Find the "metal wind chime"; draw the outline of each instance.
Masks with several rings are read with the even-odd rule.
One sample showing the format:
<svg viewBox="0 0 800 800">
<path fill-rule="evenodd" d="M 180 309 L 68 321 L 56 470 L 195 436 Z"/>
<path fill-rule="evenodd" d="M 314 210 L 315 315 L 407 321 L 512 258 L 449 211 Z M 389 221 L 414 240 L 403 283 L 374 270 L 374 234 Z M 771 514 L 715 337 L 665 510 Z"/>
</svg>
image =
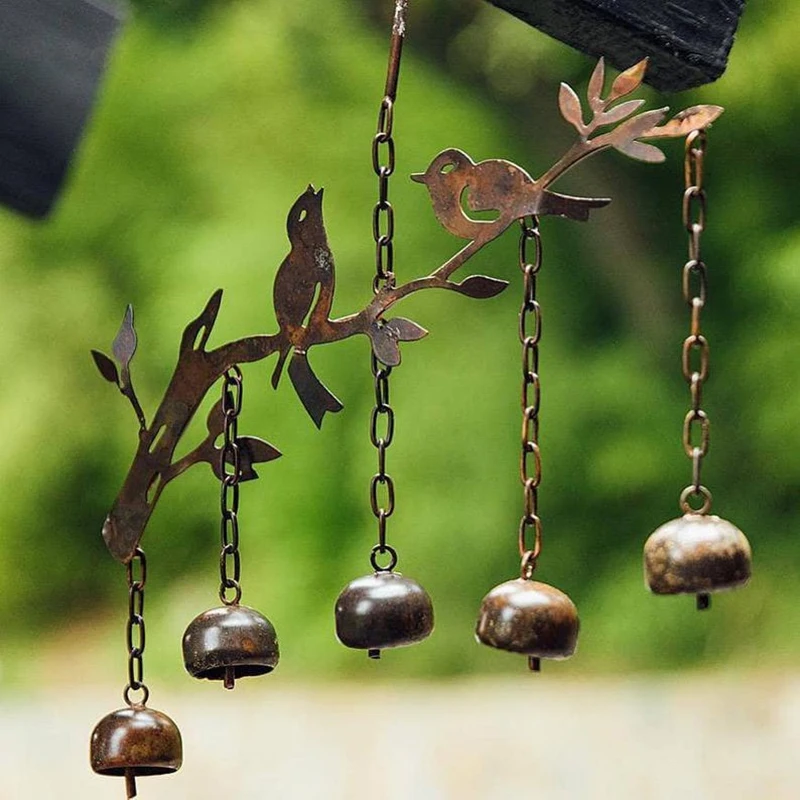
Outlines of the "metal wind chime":
<svg viewBox="0 0 800 800">
<path fill-rule="evenodd" d="M 708 343 L 701 333 L 700 318 L 707 299 L 707 271 L 699 248 L 707 210 L 703 173 L 707 128 L 723 111 L 717 106 L 694 106 L 667 120 L 667 108 L 640 112 L 644 100 L 627 99 L 644 81 L 646 59 L 615 77 L 606 95 L 604 60 L 593 69 L 585 105 L 567 84 L 560 85 L 560 113 L 577 132 L 576 142 L 538 180 L 508 160 L 476 161 L 455 147 L 437 154 L 425 171 L 411 176 L 427 188 L 437 220 L 466 245 L 429 275 L 399 283 L 394 263 L 394 213 L 388 189 L 395 170 L 394 119 L 408 0 L 396 0 L 388 73 L 372 147 L 372 165 L 378 180 L 378 198 L 373 212 L 374 294 L 364 309 L 345 317 L 330 318 L 336 277 L 323 219 L 323 191 L 309 185 L 289 210 L 287 228 L 291 249 L 276 273 L 273 301 L 280 330 L 270 335 L 254 335 L 207 349 L 223 296 L 219 289 L 183 333 L 177 365 L 157 411 L 148 424 L 131 382 L 130 365 L 138 344 L 130 306 L 112 348 L 114 359 L 93 350 L 99 372 L 130 400 L 139 422 L 139 443 L 129 472 L 102 529 L 110 553 L 126 567 L 129 594 L 127 683 L 123 693 L 126 707 L 101 719 L 91 736 L 91 767 L 98 773 L 125 777 L 128 798 L 136 795 L 136 777 L 174 772 L 182 765 L 182 739 L 172 719 L 146 706 L 150 693 L 144 681 L 146 557 L 139 542 L 165 486 L 194 464 L 207 462 L 221 484 L 219 605 L 193 619 L 183 638 L 184 666 L 193 677 L 220 681 L 231 690 L 239 678 L 269 673 L 279 664 L 276 630 L 262 614 L 242 604 L 239 515 L 240 485 L 258 477 L 254 465 L 279 458 L 280 452 L 262 439 L 238 434 L 243 398 L 242 365 L 279 355 L 272 382 L 276 389 L 285 364 L 293 388 L 318 428 L 327 412 L 339 412 L 343 405 L 317 377 L 309 361 L 311 348 L 361 334 L 370 339 L 375 400 L 369 435 L 379 464 L 369 488 L 370 505 L 377 522 L 377 542 L 368 553 L 372 572 L 349 583 L 335 602 L 335 629 L 340 642 L 378 659 L 383 650 L 422 641 L 433 629 L 433 602 L 419 584 L 397 572 L 398 553 L 387 537 L 388 521 L 395 509 L 395 486 L 386 464 L 396 425 L 389 392 L 391 374 L 400 362 L 399 344 L 423 338 L 427 332 L 410 319 L 388 316 L 394 305 L 420 290 L 441 289 L 478 299 L 489 299 L 506 289 L 507 281 L 481 275 L 452 279 L 472 256 L 514 224 L 519 224 L 521 391 L 520 479 L 523 492 L 522 513 L 517 534 L 521 574 L 491 590 L 481 603 L 475 636 L 484 644 L 526 656 L 532 671 L 540 669 L 540 659 L 565 659 L 575 652 L 579 626 L 577 608 L 564 592 L 533 579 L 542 553 L 542 520 L 538 506 L 543 464 L 539 446 L 541 387 L 539 367 L 542 315 L 536 292 L 543 257 L 540 218 L 550 215 L 583 222 L 611 200 L 558 194 L 549 187 L 569 169 L 586 158 L 610 148 L 644 162 L 663 162 L 664 154 L 647 140 L 688 136 L 683 219 L 689 235 L 689 259 L 683 270 L 684 293 L 691 310 L 691 330 L 683 348 L 683 369 L 693 401 L 684 426 L 684 447 L 693 464 L 692 482 L 680 498 L 684 517 L 663 526 L 648 540 L 645 552 L 647 580 L 654 593 L 696 593 L 699 607 L 707 607 L 709 593 L 747 581 L 751 556 L 745 537 L 729 523 L 709 514 L 712 496 L 700 481 L 701 464 L 708 450 L 708 419 L 700 403 L 708 370 Z M 207 393 L 219 382 L 222 395 L 207 417 L 207 437 L 185 456 L 175 458 L 177 445 Z M 475 218 L 491 210 L 494 219 Z"/>
</svg>

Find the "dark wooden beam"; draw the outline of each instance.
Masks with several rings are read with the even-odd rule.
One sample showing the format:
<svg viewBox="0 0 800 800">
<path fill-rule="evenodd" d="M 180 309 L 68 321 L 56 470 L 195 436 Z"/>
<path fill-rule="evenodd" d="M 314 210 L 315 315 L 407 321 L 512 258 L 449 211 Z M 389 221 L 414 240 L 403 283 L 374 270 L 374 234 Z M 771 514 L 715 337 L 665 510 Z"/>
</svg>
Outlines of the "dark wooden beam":
<svg viewBox="0 0 800 800">
<path fill-rule="evenodd" d="M 93 0 L 0 0 L 0 201 L 30 216 L 43 217 L 49 212 L 61 186 L 92 106 L 98 83 L 103 72 L 108 50 L 120 23 L 120 14 Z"/>
<path fill-rule="evenodd" d="M 721 76 L 725 69 L 745 0 L 488 0 L 493 4 L 509 12 L 553 37 L 593 57 L 603 56 L 618 69 L 625 69 L 646 56 L 651 59 L 645 82 L 662 91 L 679 91 L 714 81 Z"/>
</svg>

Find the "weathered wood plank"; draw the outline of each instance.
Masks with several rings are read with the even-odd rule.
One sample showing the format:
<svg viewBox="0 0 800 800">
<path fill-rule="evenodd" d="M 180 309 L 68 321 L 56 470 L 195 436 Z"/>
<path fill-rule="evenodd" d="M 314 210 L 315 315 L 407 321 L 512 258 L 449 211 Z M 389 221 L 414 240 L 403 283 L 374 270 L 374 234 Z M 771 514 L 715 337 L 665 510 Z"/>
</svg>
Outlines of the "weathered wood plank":
<svg viewBox="0 0 800 800">
<path fill-rule="evenodd" d="M 646 81 L 661 91 L 679 91 L 714 81 L 721 76 L 725 69 L 745 0 L 488 0 L 493 4 L 508 11 L 533 26 L 591 56 L 603 56 L 618 69 L 624 69 L 646 56 L 651 59 Z"/>
<path fill-rule="evenodd" d="M 60 188 L 90 111 L 111 43 L 120 23 L 120 14 L 91 0 L 1 0 L 0 5 L 0 201 L 28 215 L 41 218 L 49 212 Z"/>
</svg>

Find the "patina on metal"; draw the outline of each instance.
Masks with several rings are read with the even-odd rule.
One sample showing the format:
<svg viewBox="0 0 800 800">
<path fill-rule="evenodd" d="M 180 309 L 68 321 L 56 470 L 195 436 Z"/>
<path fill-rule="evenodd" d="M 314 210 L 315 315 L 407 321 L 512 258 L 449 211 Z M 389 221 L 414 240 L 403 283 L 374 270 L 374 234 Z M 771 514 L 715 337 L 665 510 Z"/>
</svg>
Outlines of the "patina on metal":
<svg viewBox="0 0 800 800">
<path fill-rule="evenodd" d="M 233 689 L 237 678 L 267 674 L 279 664 L 279 649 L 276 631 L 270 621 L 255 609 L 237 603 L 208 610 L 197 617 L 191 622 L 183 636 L 182 646 L 185 667 L 192 676 L 200 679 L 221 680 L 226 688 Z"/>
<path fill-rule="evenodd" d="M 127 798 L 137 796 L 136 777 L 143 776 L 170 774 L 180 769 L 182 762 L 182 742 L 179 730 L 173 721 L 164 714 L 141 705 L 134 705 L 113 712 L 102 719 L 93 730 L 90 743 L 90 761 L 93 771 L 99 774 L 125 777 Z"/>
<path fill-rule="evenodd" d="M 568 658 L 575 652 L 579 630 L 578 612 L 574 604 L 566 594 L 550 585 L 524 578 L 518 578 L 501 584 L 490 591 L 482 602 L 476 629 L 476 637 L 481 643 L 503 650 L 528 656 L 531 671 L 539 671 L 541 658 L 561 660 Z"/>
<path fill-rule="evenodd" d="M 423 338 L 425 329 L 403 318 L 386 319 L 387 312 L 398 302 L 424 289 L 443 289 L 474 298 L 489 298 L 506 289 L 507 281 L 476 274 L 457 281 L 450 279 L 472 256 L 517 221 L 533 213 L 583 220 L 606 200 L 546 194 L 553 183 L 578 162 L 610 148 L 636 159 L 653 162 L 663 160 L 663 152 L 640 140 L 681 136 L 692 130 L 708 126 L 723 110 L 716 106 L 694 106 L 664 123 L 667 109 L 638 113 L 642 100 L 620 101 L 640 86 L 647 64 L 642 61 L 616 77 L 606 98 L 602 96 L 605 73 L 602 59 L 592 75 L 587 99 L 589 116 L 574 91 L 563 83 L 559 96 L 560 112 L 579 134 L 576 143 L 538 179 L 503 159 L 475 162 L 454 149 L 437 156 L 420 178 L 431 193 L 435 215 L 447 229 L 468 241 L 465 247 L 428 275 L 398 285 L 396 280 L 383 280 L 371 301 L 359 312 L 336 319 L 329 318 L 334 289 L 333 262 L 323 223 L 321 193 L 309 187 L 298 200 L 286 222 L 292 249 L 276 279 L 275 303 L 280 329 L 276 334 L 248 336 L 212 349 L 206 349 L 220 308 L 222 290 L 215 292 L 200 315 L 185 328 L 176 368 L 154 417 L 148 422 L 136 399 L 129 368 L 136 344 L 132 313 L 126 314 L 114 360 L 96 351 L 92 354 L 103 377 L 116 384 L 133 405 L 139 421 L 139 443 L 128 473 L 102 530 L 111 554 L 126 563 L 134 554 L 164 487 L 191 466 L 205 461 L 217 475 L 220 455 L 215 443 L 221 432 L 218 409 L 209 416 L 207 438 L 182 458 L 175 458 L 176 447 L 207 392 L 231 367 L 261 360 L 277 353 L 287 360 L 292 349 L 289 371 L 296 392 L 315 423 L 321 425 L 326 413 L 339 410 L 341 405 L 311 371 L 308 360 L 310 348 L 362 334 L 370 339 L 373 354 L 386 368 L 400 364 L 399 343 Z M 242 480 L 257 478 L 254 464 L 279 458 L 278 450 L 259 439 L 240 437 Z M 388 196 L 380 198 L 379 242 L 384 275 L 391 275 L 393 214 L 387 211 Z M 407 3 L 398 0 L 396 17 L 397 45 L 390 64 L 398 62 Z M 381 104 L 383 125 L 389 129 L 394 105 Z M 316 304 L 301 318 L 308 302 L 310 284 L 318 294 Z M 374 140 L 391 155 L 389 141 L 380 130 Z M 469 217 L 469 213 L 496 211 L 494 220 Z M 376 158 L 384 181 L 390 164 Z M 397 80 L 390 67 L 387 96 Z"/>
<path fill-rule="evenodd" d="M 709 604 L 709 593 L 735 588 L 744 584 L 749 580 L 751 572 L 751 550 L 745 535 L 737 527 L 715 515 L 688 513 L 659 527 L 647 540 L 644 553 L 646 578 L 649 589 L 656 594 L 694 594 L 699 597 L 701 606 Z"/>
<path fill-rule="evenodd" d="M 711 604 L 711 593 L 737 587 L 746 583 L 751 575 L 751 550 L 745 535 L 730 523 L 710 513 L 713 495 L 701 480 L 702 467 L 710 445 L 710 420 L 702 405 L 703 387 L 709 376 L 709 344 L 702 332 L 701 317 L 708 298 L 708 270 L 702 254 L 701 243 L 706 224 L 708 203 L 704 182 L 704 168 L 707 144 L 706 130 L 689 132 L 685 147 L 682 222 L 688 236 L 688 259 L 682 269 L 683 298 L 690 311 L 690 329 L 682 348 L 682 373 L 690 389 L 691 406 L 684 419 L 682 440 L 684 452 L 692 464 L 692 481 L 680 494 L 680 506 L 684 515 L 659 527 L 646 541 L 644 549 L 645 581 L 650 590 L 657 594 L 695 593 L 697 610 L 708 610 Z"/>
<path fill-rule="evenodd" d="M 371 658 L 379 658 L 381 650 L 411 645 L 427 638 L 433 630 L 434 620 L 432 601 L 426 591 L 416 582 L 400 574 L 386 569 L 352 580 L 340 594 L 335 605 L 336 636 L 347 647 L 366 650 Z"/>
</svg>

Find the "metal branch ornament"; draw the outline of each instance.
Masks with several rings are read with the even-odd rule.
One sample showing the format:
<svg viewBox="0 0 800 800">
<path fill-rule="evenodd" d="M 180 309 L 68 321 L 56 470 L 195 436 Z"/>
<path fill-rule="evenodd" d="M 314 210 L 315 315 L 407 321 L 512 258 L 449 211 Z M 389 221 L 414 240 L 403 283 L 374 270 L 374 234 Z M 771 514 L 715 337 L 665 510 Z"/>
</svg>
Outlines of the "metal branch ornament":
<svg viewBox="0 0 800 800">
<path fill-rule="evenodd" d="M 424 289 L 442 289 L 483 300 L 504 291 L 507 281 L 477 274 L 456 282 L 450 278 L 470 257 L 505 231 L 512 223 L 525 217 L 553 215 L 581 221 L 610 200 L 557 195 L 548 188 L 569 169 L 586 158 L 611 147 L 632 158 L 653 162 L 664 160 L 660 149 L 639 140 L 682 136 L 692 130 L 706 127 L 722 113 L 720 106 L 694 106 L 664 123 L 667 109 L 638 113 L 642 100 L 618 102 L 640 86 L 647 65 L 644 60 L 617 76 L 607 97 L 602 97 L 605 72 L 602 59 L 592 74 L 587 99 L 591 120 L 584 122 L 584 110 L 575 92 L 563 83 L 559 96 L 560 113 L 578 131 L 578 139 L 551 168 L 535 180 L 522 168 L 502 159 L 475 162 L 460 150 L 449 149 L 435 157 L 426 171 L 412 177 L 427 186 L 436 216 L 446 229 L 469 243 L 430 274 L 399 285 L 390 282 L 380 288 L 369 303 L 357 313 L 334 319 L 330 318 L 335 286 L 333 256 L 327 240 L 322 211 L 322 191 L 309 186 L 293 205 L 286 222 L 291 249 L 275 277 L 274 302 L 280 330 L 275 334 L 250 336 L 210 349 L 206 349 L 220 308 L 222 290 L 215 292 L 200 315 L 186 327 L 181 342 L 177 366 L 149 426 L 137 401 L 130 376 L 130 363 L 137 346 L 132 311 L 127 313 L 113 351 L 120 368 L 107 356 L 93 350 L 93 357 L 103 377 L 116 384 L 133 405 L 140 425 L 138 446 L 127 476 L 103 527 L 103 536 L 112 555 L 125 564 L 132 558 L 164 487 L 195 463 L 207 462 L 219 478 L 219 452 L 214 443 L 221 433 L 217 409 L 208 418 L 208 437 L 183 458 L 175 459 L 177 445 L 207 392 L 230 368 L 279 354 L 279 366 L 290 357 L 288 372 L 292 385 L 315 424 L 320 427 L 326 413 L 340 411 L 342 406 L 311 369 L 309 349 L 359 334 L 369 337 L 376 358 L 390 368 L 400 363 L 400 343 L 423 338 L 428 331 L 409 319 L 385 317 L 396 303 Z M 258 477 L 252 465 L 279 458 L 279 450 L 259 439 L 242 437 L 242 481 Z M 494 211 L 498 214 L 494 220 L 474 219 L 467 214 Z M 272 380 L 276 386 L 282 369 L 277 367 Z"/>
</svg>

